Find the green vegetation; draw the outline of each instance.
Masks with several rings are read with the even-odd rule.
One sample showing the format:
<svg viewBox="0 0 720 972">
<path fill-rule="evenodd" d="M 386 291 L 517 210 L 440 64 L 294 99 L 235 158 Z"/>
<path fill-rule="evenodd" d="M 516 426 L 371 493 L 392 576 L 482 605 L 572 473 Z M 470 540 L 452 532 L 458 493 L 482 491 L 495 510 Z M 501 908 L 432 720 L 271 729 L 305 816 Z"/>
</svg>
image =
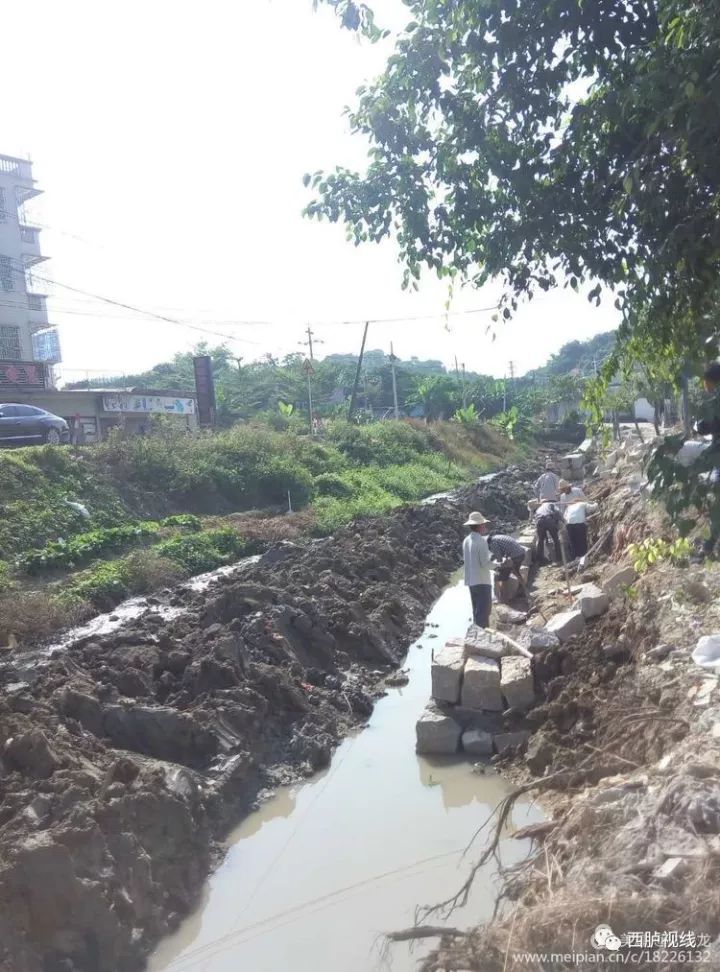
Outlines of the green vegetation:
<svg viewBox="0 0 720 972">
<path fill-rule="evenodd" d="M 680 538 L 670 542 L 660 538 L 648 538 L 640 543 L 628 545 L 628 553 L 632 559 L 634 568 L 639 574 L 643 574 L 652 566 L 665 560 L 669 560 L 673 565 L 686 565 L 692 552 L 692 547 L 688 538 Z"/>
<path fill-rule="evenodd" d="M 156 554 L 176 564 L 190 575 L 204 573 L 233 562 L 257 551 L 252 545 L 231 528 L 220 528 L 189 536 L 179 536 L 163 542 L 156 547 Z"/>
<path fill-rule="evenodd" d="M 29 551 L 18 558 L 17 565 L 28 574 L 36 574 L 58 568 L 73 568 L 105 554 L 138 544 L 147 537 L 156 535 L 160 525 L 151 521 L 149 522 L 118 527 L 104 528 L 80 534 L 68 540 L 60 539 L 47 545 L 43 549 Z"/>
<path fill-rule="evenodd" d="M 496 467 L 518 451 L 499 433 L 477 423 L 384 422 L 356 425 L 340 420 L 328 423 L 321 441 L 289 431 L 277 432 L 265 425 L 240 426 L 212 435 L 189 436 L 162 425 L 155 434 L 141 438 L 121 438 L 75 451 L 59 448 L 32 448 L 0 453 L 0 482 L 4 486 L 0 542 L 0 636 L 11 630 L 25 639 L 49 634 L 60 625 L 81 619 L 94 611 L 110 609 L 121 600 L 233 562 L 258 551 L 277 536 L 277 523 L 264 534 L 254 518 L 245 519 L 251 540 L 243 535 L 242 511 L 261 509 L 280 517 L 287 513 L 289 492 L 294 512 L 304 508 L 302 532 L 325 535 L 357 516 L 386 513 L 401 504 L 455 486 Z M 74 509 L 71 503 L 85 505 L 90 518 Z"/>
<path fill-rule="evenodd" d="M 127 597 L 147 593 L 162 586 L 179 581 L 189 575 L 170 560 L 162 558 L 153 550 L 135 552 L 118 560 L 101 562 L 90 568 L 74 575 L 68 584 L 49 595 L 49 603 L 66 612 L 77 611 L 79 617 L 91 615 L 93 608 L 97 610 L 110 610 Z"/>
<path fill-rule="evenodd" d="M 520 299 L 560 285 L 587 290 L 588 301 L 599 303 L 604 291 L 624 314 L 622 338 L 646 331 L 679 360 L 696 358 L 704 334 L 716 330 L 719 276 L 717 146 L 720 121 L 715 111 L 720 27 L 716 4 L 674 0 L 561 4 L 543 0 L 518 6 L 516 0 L 435 2 L 405 0 L 412 19 L 398 36 L 383 74 L 360 90 L 349 124 L 368 146 L 368 162 L 361 173 L 344 168 L 305 176 L 316 193 L 306 209 L 311 217 L 345 222 L 349 236 L 358 244 L 396 237 L 405 271 L 404 285 L 417 287 L 423 268 L 449 280 L 481 286 L 494 277 L 506 285 L 501 317 L 510 318 Z M 639 312 L 651 311 L 647 327 Z"/>
</svg>

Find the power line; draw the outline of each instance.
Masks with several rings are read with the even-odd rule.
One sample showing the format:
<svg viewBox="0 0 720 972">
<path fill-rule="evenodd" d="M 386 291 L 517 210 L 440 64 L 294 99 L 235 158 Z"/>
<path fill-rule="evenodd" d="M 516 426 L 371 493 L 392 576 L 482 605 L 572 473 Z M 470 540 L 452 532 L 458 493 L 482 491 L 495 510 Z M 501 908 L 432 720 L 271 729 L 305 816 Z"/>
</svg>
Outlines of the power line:
<svg viewBox="0 0 720 972">
<path fill-rule="evenodd" d="M 111 298 L 100 295 L 54 280 L 36 274 L 32 274 L 33 279 L 58 286 L 69 291 L 87 296 L 107 304 L 125 309 L 144 316 L 153 318 L 173 325 L 185 327 L 204 333 L 222 337 L 226 340 L 231 341 L 235 340 L 260 346 L 260 342 L 239 338 L 176 318 L 160 314 Z M 10 265 L 10 269 L 25 278 L 26 268 L 18 269 Z M 266 324 L 266 322 L 257 322 L 252 323 L 259 324 Z"/>
</svg>

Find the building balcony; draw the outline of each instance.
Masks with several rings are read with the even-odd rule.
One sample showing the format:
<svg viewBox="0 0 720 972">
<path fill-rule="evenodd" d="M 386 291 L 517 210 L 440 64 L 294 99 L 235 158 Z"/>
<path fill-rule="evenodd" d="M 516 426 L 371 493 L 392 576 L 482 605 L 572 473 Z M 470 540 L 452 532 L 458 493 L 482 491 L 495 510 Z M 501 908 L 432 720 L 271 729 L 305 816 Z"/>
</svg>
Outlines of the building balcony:
<svg viewBox="0 0 720 972">
<path fill-rule="evenodd" d="M 32 176 L 32 164 L 29 160 L 5 155 L 0 155 L 0 171 L 9 174 L 15 179 L 25 182 L 34 183 Z"/>
<path fill-rule="evenodd" d="M 27 303 L 28 311 L 27 316 L 28 326 L 31 333 L 37 330 L 43 329 L 49 327 L 48 314 L 45 295 L 36 293 L 27 293 Z"/>
<path fill-rule="evenodd" d="M 37 312 L 47 313 L 47 307 L 46 305 L 47 295 L 35 292 L 27 292 L 27 305 L 29 310 Z"/>
<path fill-rule="evenodd" d="M 22 252 L 23 267 L 25 271 L 34 266 L 49 259 L 50 258 L 40 253 L 39 242 L 33 252 L 26 249 Z"/>
<path fill-rule="evenodd" d="M 34 226 L 27 224 L 21 222 L 19 226 L 20 232 L 20 237 L 23 244 L 32 245 L 32 246 L 39 245 L 40 233 L 41 231 L 39 227 Z"/>
</svg>

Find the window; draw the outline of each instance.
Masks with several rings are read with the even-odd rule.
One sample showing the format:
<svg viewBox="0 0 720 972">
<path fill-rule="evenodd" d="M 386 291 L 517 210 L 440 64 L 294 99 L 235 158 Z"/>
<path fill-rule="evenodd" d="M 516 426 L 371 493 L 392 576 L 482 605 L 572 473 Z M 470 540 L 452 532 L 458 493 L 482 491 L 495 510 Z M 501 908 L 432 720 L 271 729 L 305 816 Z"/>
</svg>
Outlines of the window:
<svg viewBox="0 0 720 972">
<path fill-rule="evenodd" d="M 14 286 L 12 262 L 10 256 L 0 255 L 0 286 L 5 291 L 10 291 L 14 290 Z"/>
<path fill-rule="evenodd" d="M 6 197 L 4 188 L 0 187 L 0 224 L 5 223 L 8 214 L 6 208 Z"/>
<path fill-rule="evenodd" d="M 0 360 L 20 360 L 22 356 L 19 327 L 7 326 L 0 326 Z"/>
<path fill-rule="evenodd" d="M 17 415 L 28 417 L 32 416 L 36 417 L 48 414 L 42 409 L 27 405 L 17 405 L 15 406 Z"/>
<path fill-rule="evenodd" d="M 6 418 L 10 417 L 14 417 L 18 415 L 18 410 L 19 406 L 13 405 L 4 405 L 0 407 L 0 417 Z"/>
</svg>

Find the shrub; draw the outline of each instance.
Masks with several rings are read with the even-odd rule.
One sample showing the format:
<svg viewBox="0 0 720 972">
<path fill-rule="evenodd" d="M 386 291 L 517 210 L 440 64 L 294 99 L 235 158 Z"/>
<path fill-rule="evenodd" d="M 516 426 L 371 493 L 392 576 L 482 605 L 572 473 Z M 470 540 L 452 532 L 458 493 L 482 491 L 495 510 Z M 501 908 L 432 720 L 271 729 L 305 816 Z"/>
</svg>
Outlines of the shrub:
<svg viewBox="0 0 720 972">
<path fill-rule="evenodd" d="M 166 517 L 160 521 L 160 526 L 164 528 L 172 528 L 174 527 L 183 528 L 193 532 L 199 532 L 202 528 L 202 522 L 199 517 L 193 514 L 179 514 Z"/>
<path fill-rule="evenodd" d="M 330 496 L 340 498 L 346 498 L 353 494 L 353 487 L 340 475 L 333 473 L 324 473 L 315 477 L 314 482 L 315 493 L 319 496 Z"/>
<path fill-rule="evenodd" d="M 156 547 L 157 554 L 179 565 L 191 575 L 204 573 L 233 562 L 253 552 L 253 546 L 233 528 L 220 528 L 188 537 L 177 537 L 163 542 Z"/>
<path fill-rule="evenodd" d="M 86 602 L 101 610 L 109 610 L 129 596 L 147 593 L 160 587 L 180 580 L 187 575 L 177 564 L 161 556 L 154 550 L 135 552 L 117 561 L 103 562 L 88 570 L 80 572 L 58 596 L 61 603 L 71 607 Z"/>
<path fill-rule="evenodd" d="M 0 596 L 0 644 L 7 644 L 11 634 L 15 636 L 21 644 L 29 646 L 59 630 L 80 623 L 93 613 L 89 604 L 79 598 L 71 601 L 66 601 L 47 591 L 33 591 L 20 594 Z"/>
<path fill-rule="evenodd" d="M 32 550 L 20 557 L 17 562 L 19 568 L 30 574 L 37 574 L 47 570 L 63 567 L 70 568 L 86 563 L 103 554 L 121 549 L 126 546 L 136 544 L 157 533 L 159 528 L 157 523 L 147 522 L 125 526 L 94 530 L 77 535 L 66 541 L 62 539 L 51 543 L 39 550 Z"/>
</svg>

